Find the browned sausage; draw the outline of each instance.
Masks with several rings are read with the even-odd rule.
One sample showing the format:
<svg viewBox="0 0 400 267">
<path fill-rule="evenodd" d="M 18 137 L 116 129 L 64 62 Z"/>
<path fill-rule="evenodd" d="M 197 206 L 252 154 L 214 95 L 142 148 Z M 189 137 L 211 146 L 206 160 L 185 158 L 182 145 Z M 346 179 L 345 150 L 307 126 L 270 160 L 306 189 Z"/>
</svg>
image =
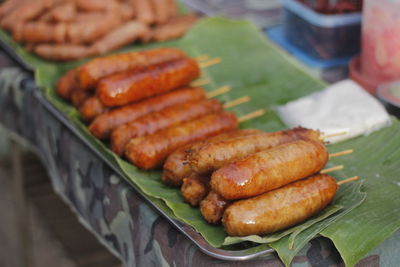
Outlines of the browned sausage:
<svg viewBox="0 0 400 267">
<path fill-rule="evenodd" d="M 140 69 L 148 66 L 181 58 L 186 57 L 185 53 L 179 49 L 169 48 L 158 48 L 137 52 L 132 52 L 107 56 L 94 59 L 86 63 L 79 67 L 79 77 L 80 87 L 83 89 L 90 89 L 95 88 L 101 79 L 110 75 L 131 70 Z M 139 0 L 134 2 L 140 2 Z"/>
<path fill-rule="evenodd" d="M 235 129 L 238 125 L 238 121 L 235 115 L 229 112 L 222 112 L 208 115 L 201 118 L 162 130 L 148 136 L 131 139 L 126 147 L 125 154 L 128 160 L 141 169 L 153 169 L 161 167 L 165 160 L 172 152 L 181 147 L 204 138 L 206 138 L 217 135 L 224 132 Z"/>
<path fill-rule="evenodd" d="M 211 180 L 211 188 L 220 195 L 229 200 L 245 198 L 258 195 L 292 182 L 306 177 L 319 171 L 328 162 L 328 151 L 322 143 L 309 140 L 299 140 L 293 142 L 282 144 L 273 148 L 253 154 L 243 159 L 235 161 L 224 166 L 213 173 Z"/>
<path fill-rule="evenodd" d="M 225 210 L 230 203 L 231 202 L 227 200 L 222 197 L 218 194 L 212 191 L 207 195 L 207 197 L 200 202 L 200 211 L 204 219 L 209 223 L 214 224 L 218 224 L 220 221 L 222 217 Z"/>
<path fill-rule="evenodd" d="M 89 91 L 77 89 L 76 89 L 71 92 L 71 101 L 74 106 L 78 108 L 89 98 L 93 96 L 93 94 Z"/>
<path fill-rule="evenodd" d="M 35 18 L 41 14 L 45 10 L 51 7 L 55 4 L 55 0 L 38 0 L 34 1 L 22 1 L 5 16 L 1 22 L 1 27 L 8 30 L 14 28 L 12 27 L 21 22 L 25 22 Z"/>
<path fill-rule="evenodd" d="M 222 221 L 226 231 L 231 236 L 265 235 L 284 229 L 299 223 L 316 214 L 326 207 L 330 203 L 334 197 L 338 187 L 335 179 L 328 175 L 324 174 L 318 174 L 313 176 L 282 187 L 253 198 L 237 201 L 229 206 L 224 213 Z"/>
<path fill-rule="evenodd" d="M 217 99 L 205 99 L 201 101 L 193 101 L 174 106 L 168 107 L 157 112 L 150 113 L 134 121 L 120 126 L 114 130 L 111 136 L 111 146 L 113 151 L 121 156 L 125 149 L 126 144 L 128 143 L 130 139 L 154 133 L 159 130 L 198 118 L 211 113 L 219 112 L 223 110 L 223 106 Z"/>
<path fill-rule="evenodd" d="M 159 42 L 178 38 L 184 35 L 193 25 L 198 19 L 196 16 L 192 15 L 185 15 L 183 16 L 178 16 L 173 18 L 166 23 L 156 27 L 153 34 L 153 38 L 154 40 Z"/>
<path fill-rule="evenodd" d="M 208 194 L 209 190 L 209 184 L 210 176 L 208 175 L 197 175 L 195 174 L 183 179 L 183 181 L 181 189 L 181 193 L 184 199 L 184 201 L 188 203 L 193 206 L 197 206 L 204 197 Z"/>
<path fill-rule="evenodd" d="M 93 55 L 92 51 L 89 47 L 84 45 L 64 44 L 40 44 L 34 47 L 34 52 L 41 57 L 49 60 L 62 61 L 76 60 Z"/>
<path fill-rule="evenodd" d="M 79 89 L 79 86 L 77 78 L 77 69 L 71 69 L 60 78 L 57 82 L 56 87 L 56 91 L 62 98 L 67 99 L 69 100 L 71 96 L 71 92 L 75 89 Z"/>
<path fill-rule="evenodd" d="M 89 127 L 89 129 L 94 136 L 101 139 L 105 139 L 109 137 L 112 131 L 119 126 L 134 120 L 152 112 L 156 112 L 168 107 L 181 104 L 190 101 L 194 101 L 203 99 L 206 97 L 204 89 L 198 88 L 192 88 L 188 87 L 169 92 L 152 98 L 146 99 L 140 102 L 114 109 L 101 115 L 93 121 Z"/>
<path fill-rule="evenodd" d="M 79 110 L 81 117 L 85 120 L 83 121 L 89 122 L 96 118 L 98 116 L 107 111 L 107 109 L 101 102 L 98 97 L 94 95 L 85 100 L 79 108 Z"/>
<path fill-rule="evenodd" d="M 135 0 L 131 0 L 132 3 L 136 12 L 136 19 L 141 22 L 145 24 L 151 24 L 155 23 L 156 19 L 154 11 L 152 5 L 151 0 L 143 0 L 139 1 Z"/>
<path fill-rule="evenodd" d="M 162 181 L 167 184 L 173 186 L 180 186 L 184 178 L 189 176 L 192 171 L 189 164 L 187 158 L 189 149 L 198 147 L 208 143 L 226 139 L 235 138 L 241 136 L 252 135 L 257 133 L 261 133 L 262 131 L 254 129 L 245 129 L 243 130 L 238 130 L 232 131 L 215 136 L 189 145 L 181 148 L 172 153 L 167 159 L 163 167 Z"/>
<path fill-rule="evenodd" d="M 128 21 L 107 34 L 100 39 L 95 42 L 92 46 L 93 52 L 97 54 L 104 54 L 122 47 L 134 42 L 136 40 L 140 39 L 144 41 L 148 40 L 150 36 L 150 30 L 146 25 L 136 21 Z"/>
<path fill-rule="evenodd" d="M 97 86 L 97 92 L 103 104 L 107 106 L 118 106 L 137 101 L 187 85 L 193 80 L 199 77 L 200 73 L 199 67 L 196 61 L 190 58 L 183 58 L 147 67 L 142 70 L 129 71 L 124 73 L 116 74 L 102 79 Z"/>
<path fill-rule="evenodd" d="M 320 134 L 318 131 L 297 127 L 297 128 L 281 131 L 269 133 L 258 134 L 254 136 L 244 136 L 233 139 L 220 141 L 206 144 L 200 147 L 190 149 L 188 158 L 190 165 L 193 171 L 200 174 L 209 173 L 217 169 L 234 160 L 242 158 L 251 154 L 271 148 L 281 144 L 303 139 L 310 139 L 319 142 Z"/>
</svg>

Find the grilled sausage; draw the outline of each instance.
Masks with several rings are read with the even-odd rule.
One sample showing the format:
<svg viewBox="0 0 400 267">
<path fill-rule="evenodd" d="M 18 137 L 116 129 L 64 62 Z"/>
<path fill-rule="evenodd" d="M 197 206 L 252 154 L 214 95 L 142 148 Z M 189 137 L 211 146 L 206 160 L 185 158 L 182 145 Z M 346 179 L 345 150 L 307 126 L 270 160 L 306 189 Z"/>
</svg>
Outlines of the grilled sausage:
<svg viewBox="0 0 400 267">
<path fill-rule="evenodd" d="M 300 179 L 304 178 L 319 171 L 328 162 L 328 151 L 322 143 L 309 140 L 299 140 L 289 143 L 285 143 L 270 149 L 253 154 L 243 159 L 235 161 L 224 166 L 213 173 L 211 180 L 211 188 L 220 195 L 229 200 L 245 198 L 258 195 Z"/>
<path fill-rule="evenodd" d="M 79 111 L 81 116 L 86 122 L 90 122 L 98 116 L 107 111 L 107 109 L 101 102 L 98 97 L 94 95 L 90 97 L 83 102 L 79 108 Z"/>
<path fill-rule="evenodd" d="M 75 60 L 94 55 L 91 48 L 85 45 L 63 44 L 40 44 L 34 47 L 34 52 L 39 55 L 39 56 L 49 60 L 64 61 Z"/>
<path fill-rule="evenodd" d="M 212 99 L 206 99 L 201 101 L 191 102 L 184 103 L 180 105 L 168 107 L 157 112 L 151 113 L 129 123 L 120 126 L 114 130 L 111 136 L 111 146 L 113 151 L 122 156 L 126 145 L 131 138 L 142 136 L 154 133 L 159 130 L 198 118 L 208 114 L 222 111 L 223 105 L 218 100 Z"/>
<path fill-rule="evenodd" d="M 77 69 L 72 69 L 67 72 L 57 81 L 56 88 L 56 92 L 63 98 L 69 100 L 71 96 L 71 92 L 75 89 L 79 89 L 79 84 L 77 78 Z"/>
<path fill-rule="evenodd" d="M 178 38 L 184 35 L 194 24 L 198 19 L 196 16 L 192 15 L 185 15 L 183 16 L 175 17 L 170 20 L 166 23 L 162 25 L 157 26 L 154 31 L 153 36 L 154 40 L 159 42 Z"/>
<path fill-rule="evenodd" d="M 86 63 L 79 67 L 79 77 L 80 87 L 83 89 L 90 89 L 95 88 L 101 79 L 110 75 L 131 70 L 140 69 L 148 66 L 186 57 L 185 53 L 179 49 L 169 48 L 159 48 L 155 49 L 136 52 L 132 52 L 107 56 L 94 59 Z M 140 2 L 139 0 L 134 2 Z"/>
<path fill-rule="evenodd" d="M 100 39 L 95 42 L 92 47 L 94 53 L 99 55 L 104 54 L 122 47 L 134 42 L 136 40 L 140 39 L 143 41 L 147 41 L 150 36 L 150 30 L 146 25 L 136 21 L 128 21 L 107 34 Z"/>
<path fill-rule="evenodd" d="M 181 104 L 190 101 L 194 101 L 204 99 L 206 95 L 204 90 L 200 88 L 192 88 L 188 87 L 173 91 L 126 106 L 114 109 L 101 115 L 93 121 L 89 127 L 91 133 L 98 138 L 105 139 L 109 137 L 112 131 L 119 126 L 134 120 L 152 112 L 156 112 L 168 107 Z"/>
<path fill-rule="evenodd" d="M 143 0 L 139 1 L 131 0 L 135 10 L 136 10 L 136 19 L 142 23 L 147 24 L 151 24 L 155 23 L 156 19 L 154 11 L 152 7 L 152 5 L 151 0 Z"/>
<path fill-rule="evenodd" d="M 181 147 L 204 138 L 207 138 L 237 128 L 238 124 L 238 120 L 234 114 L 227 112 L 221 112 L 208 115 L 193 121 L 188 122 L 162 130 L 148 136 L 135 138 L 130 140 L 126 147 L 125 154 L 128 160 L 141 169 L 154 169 L 162 166 L 165 160 L 172 152 Z"/>
<path fill-rule="evenodd" d="M 186 85 L 200 76 L 200 70 L 196 61 L 190 58 L 182 58 L 177 60 L 163 63 L 156 65 L 150 66 L 139 71 L 135 70 L 113 75 L 102 79 L 97 86 L 97 93 L 105 106 L 118 106 L 126 104 L 172 90 Z"/>
<path fill-rule="evenodd" d="M 78 108 L 88 99 L 94 95 L 89 91 L 77 89 L 76 89 L 71 92 L 71 101 L 73 105 L 77 108 Z"/>
<path fill-rule="evenodd" d="M 204 219 L 209 223 L 214 224 L 218 224 L 220 221 L 223 215 L 225 210 L 230 203 L 231 202 L 227 200 L 222 197 L 218 194 L 212 191 L 207 195 L 207 197 L 200 202 L 200 211 Z"/>
<path fill-rule="evenodd" d="M 200 174 L 209 173 L 217 169 L 234 160 L 242 158 L 251 154 L 271 148 L 281 144 L 303 139 L 310 139 L 318 142 L 320 137 L 319 131 L 316 131 L 299 127 L 289 130 L 260 134 L 253 136 L 244 136 L 233 139 L 225 140 L 221 140 L 218 142 L 209 143 L 199 147 L 191 149 L 188 156 L 189 163 L 193 171 Z"/>
<path fill-rule="evenodd" d="M 181 193 L 184 199 L 184 201 L 188 203 L 193 206 L 197 206 L 200 202 L 200 201 L 204 199 L 209 192 L 209 184 L 210 176 L 208 175 L 197 175 L 195 174 L 183 179 L 183 181 L 181 189 Z"/>
<path fill-rule="evenodd" d="M 325 174 L 317 174 L 306 179 L 295 182 L 253 198 L 237 201 L 229 206 L 224 213 L 222 221 L 226 231 L 231 236 L 265 235 L 287 228 L 303 221 L 319 212 L 327 206 L 331 202 L 335 195 L 338 187 L 334 178 Z"/>
<path fill-rule="evenodd" d="M 167 159 L 163 167 L 162 181 L 166 184 L 173 186 L 180 186 L 184 178 L 189 176 L 192 171 L 187 159 L 188 153 L 187 153 L 192 147 L 195 148 L 204 144 L 241 136 L 251 135 L 262 132 L 260 130 L 252 129 L 245 129 L 243 130 L 237 130 L 221 134 L 189 145 L 181 148 L 172 153 Z"/>
</svg>

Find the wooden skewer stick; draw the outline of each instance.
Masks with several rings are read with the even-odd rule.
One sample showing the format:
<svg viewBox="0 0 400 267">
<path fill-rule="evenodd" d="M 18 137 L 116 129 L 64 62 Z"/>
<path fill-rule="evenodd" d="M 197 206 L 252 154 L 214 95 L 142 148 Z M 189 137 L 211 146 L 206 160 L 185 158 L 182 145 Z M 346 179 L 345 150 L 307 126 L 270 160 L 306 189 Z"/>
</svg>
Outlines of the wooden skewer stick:
<svg viewBox="0 0 400 267">
<path fill-rule="evenodd" d="M 208 84 L 209 83 L 211 82 L 207 79 L 198 79 L 200 80 L 196 80 L 190 83 L 190 86 L 195 87 L 197 87 Z"/>
<path fill-rule="evenodd" d="M 329 158 L 331 158 L 345 155 L 353 153 L 354 151 L 353 149 L 350 149 L 342 151 L 335 153 L 329 154 Z"/>
<path fill-rule="evenodd" d="M 355 177 L 351 177 L 341 181 L 337 182 L 338 187 L 339 186 L 349 182 L 354 181 L 359 179 L 359 176 L 353 176 Z"/>
<path fill-rule="evenodd" d="M 249 96 L 245 96 L 240 98 L 239 98 L 228 102 L 224 104 L 224 108 L 230 108 L 250 101 L 250 97 Z"/>
<path fill-rule="evenodd" d="M 339 132 L 325 135 L 326 136 L 322 136 L 321 135 L 320 140 L 323 140 L 329 138 L 338 136 L 343 135 L 347 133 L 347 131 L 341 131 L 343 132 Z"/>
<path fill-rule="evenodd" d="M 247 114 L 243 116 L 238 119 L 239 123 L 249 120 L 254 118 L 259 117 L 265 114 L 265 110 L 263 109 L 259 109 L 261 110 L 258 110 L 254 112 Z"/>
<path fill-rule="evenodd" d="M 212 59 L 208 61 L 199 63 L 200 68 L 205 68 L 219 63 L 223 60 L 222 59 L 218 57 L 213 59 Z"/>
<path fill-rule="evenodd" d="M 219 95 L 223 94 L 231 90 L 231 87 L 229 86 L 225 86 L 221 87 L 217 89 L 206 94 L 207 99 L 208 98 L 212 98 Z"/>
<path fill-rule="evenodd" d="M 336 166 L 329 168 L 321 170 L 320 173 L 323 174 L 339 170 L 342 170 L 344 167 L 344 165 L 340 165 Z"/>
<path fill-rule="evenodd" d="M 209 59 L 209 56 L 206 54 L 205 54 L 195 57 L 195 60 L 198 61 L 204 61 Z"/>
</svg>

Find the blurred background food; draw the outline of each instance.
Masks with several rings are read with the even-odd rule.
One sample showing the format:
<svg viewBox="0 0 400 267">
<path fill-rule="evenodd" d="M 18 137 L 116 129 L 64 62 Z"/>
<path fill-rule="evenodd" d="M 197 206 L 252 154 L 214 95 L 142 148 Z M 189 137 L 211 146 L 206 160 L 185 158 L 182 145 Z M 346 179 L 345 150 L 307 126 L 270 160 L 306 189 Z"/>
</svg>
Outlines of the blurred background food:
<svg viewBox="0 0 400 267">
<path fill-rule="evenodd" d="M 14 0 L 6 0 L 0 7 L 0 26 L 11 33 L 13 38 L 16 42 L 23 43 L 26 49 L 33 52 L 46 59 L 64 61 L 80 59 L 86 57 L 100 55 L 122 47 L 134 42 L 164 41 L 177 38 L 183 35 L 197 19 L 195 15 L 191 14 L 184 15 L 180 14 L 175 0 L 111 0 L 105 1 L 87 0 L 38 0 L 34 1 Z"/>
</svg>

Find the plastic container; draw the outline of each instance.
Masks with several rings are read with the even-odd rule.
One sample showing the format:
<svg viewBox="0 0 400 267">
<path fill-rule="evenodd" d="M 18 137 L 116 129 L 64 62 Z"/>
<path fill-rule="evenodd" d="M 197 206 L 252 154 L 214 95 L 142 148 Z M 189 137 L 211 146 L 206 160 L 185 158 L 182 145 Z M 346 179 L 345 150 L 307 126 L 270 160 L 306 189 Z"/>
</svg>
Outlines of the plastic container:
<svg viewBox="0 0 400 267">
<path fill-rule="evenodd" d="M 287 40 L 294 45 L 302 50 L 306 53 L 315 58 L 322 59 L 333 59 L 350 57 L 359 53 L 360 46 L 361 20 L 361 13 L 329 15 L 320 14 L 295 0 L 282 0 L 284 8 L 284 33 Z"/>
<path fill-rule="evenodd" d="M 364 3 L 362 34 L 362 47 L 360 69 L 362 75 L 369 78 L 377 81 L 377 85 L 400 79 L 400 0 L 366 0 Z"/>
</svg>

